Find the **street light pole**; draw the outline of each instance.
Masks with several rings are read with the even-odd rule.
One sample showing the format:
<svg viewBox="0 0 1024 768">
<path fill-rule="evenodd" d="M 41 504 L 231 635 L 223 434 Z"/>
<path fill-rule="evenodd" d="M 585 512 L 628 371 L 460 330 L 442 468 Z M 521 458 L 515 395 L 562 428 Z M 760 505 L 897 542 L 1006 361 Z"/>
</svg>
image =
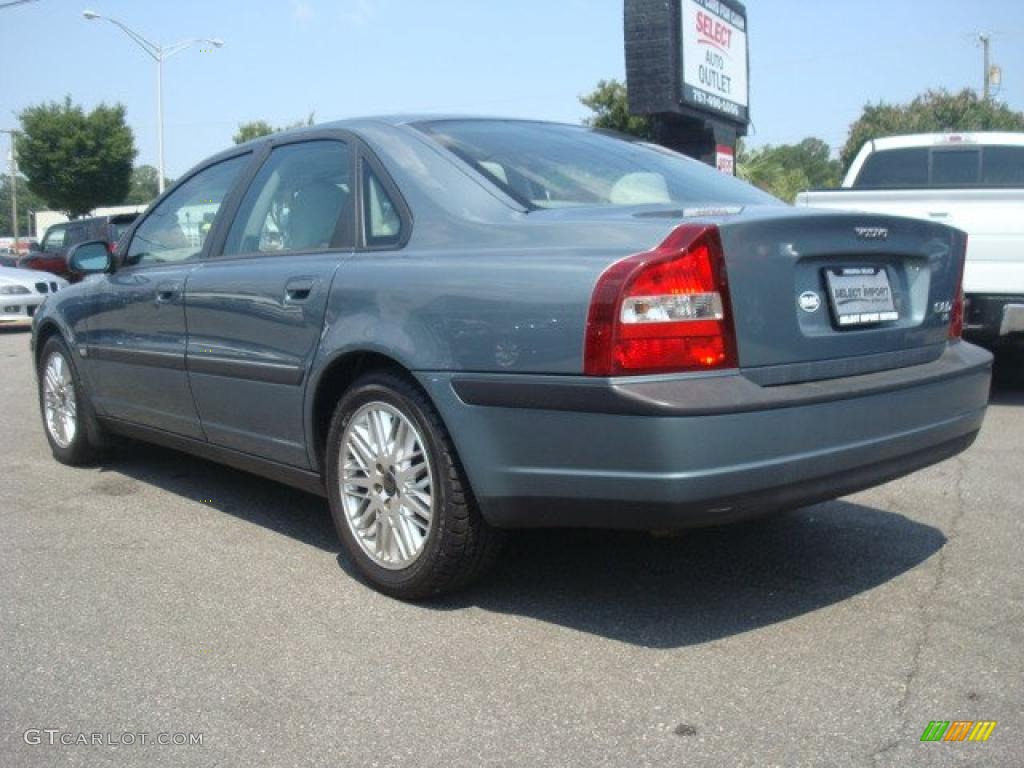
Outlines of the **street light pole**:
<svg viewBox="0 0 1024 768">
<path fill-rule="evenodd" d="M 165 178 L 164 167 L 164 137 L 163 132 L 164 128 L 163 107 L 163 58 L 162 54 L 157 59 L 157 103 L 158 125 L 158 195 L 162 195 L 164 191 Z"/>
<path fill-rule="evenodd" d="M 986 101 L 990 99 L 991 85 L 990 48 L 991 36 L 987 34 L 979 34 L 978 39 L 983 48 L 983 64 L 984 68 L 983 81 L 983 97 Z"/>
<path fill-rule="evenodd" d="M 10 173 L 12 208 L 12 217 L 13 245 L 15 253 L 18 253 L 19 243 L 18 208 L 17 203 L 17 161 L 15 143 L 15 139 L 18 132 L 15 130 L 2 129 L 0 133 L 5 133 L 9 134 L 11 138 L 10 161 Z"/>
<path fill-rule="evenodd" d="M 87 10 L 82 13 L 86 20 L 105 20 L 117 26 L 148 54 L 157 63 L 157 130 L 158 152 L 158 190 L 161 195 L 164 191 L 164 136 L 163 113 L 163 61 L 195 43 L 208 43 L 218 48 L 224 46 L 224 41 L 218 38 L 194 38 L 163 46 L 150 41 L 118 20 Z"/>
</svg>

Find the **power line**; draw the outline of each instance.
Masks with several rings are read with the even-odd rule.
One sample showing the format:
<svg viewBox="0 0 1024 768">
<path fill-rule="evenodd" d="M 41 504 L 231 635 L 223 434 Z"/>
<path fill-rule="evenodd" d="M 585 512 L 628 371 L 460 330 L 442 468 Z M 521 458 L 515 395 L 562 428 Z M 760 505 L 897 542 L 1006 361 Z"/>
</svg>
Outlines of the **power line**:
<svg viewBox="0 0 1024 768">
<path fill-rule="evenodd" d="M 0 10 L 7 8 L 32 2 L 36 2 L 39 0 L 9 0 L 6 2 L 0 2 Z"/>
</svg>

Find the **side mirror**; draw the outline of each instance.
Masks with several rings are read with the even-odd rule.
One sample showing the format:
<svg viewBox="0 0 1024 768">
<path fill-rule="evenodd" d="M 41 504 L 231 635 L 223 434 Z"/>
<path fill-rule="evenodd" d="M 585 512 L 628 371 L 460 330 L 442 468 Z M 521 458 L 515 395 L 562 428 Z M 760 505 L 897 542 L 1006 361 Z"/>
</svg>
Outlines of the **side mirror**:
<svg viewBox="0 0 1024 768">
<path fill-rule="evenodd" d="M 72 246 L 68 254 L 68 266 L 71 271 L 79 275 L 84 275 L 108 272 L 112 269 L 113 263 L 108 244 L 103 241 L 89 241 Z"/>
</svg>

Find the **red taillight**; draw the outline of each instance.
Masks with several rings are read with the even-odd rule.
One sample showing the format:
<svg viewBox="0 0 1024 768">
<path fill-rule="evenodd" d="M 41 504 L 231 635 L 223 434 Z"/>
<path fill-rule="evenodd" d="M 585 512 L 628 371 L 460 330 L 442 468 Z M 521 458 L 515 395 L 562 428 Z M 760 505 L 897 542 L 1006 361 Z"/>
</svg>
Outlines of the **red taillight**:
<svg viewBox="0 0 1024 768">
<path fill-rule="evenodd" d="M 965 266 L 967 245 L 967 236 L 964 234 L 963 249 L 960 255 L 958 275 L 952 302 L 952 307 L 950 315 L 950 323 L 948 335 L 949 340 L 955 341 L 961 339 L 963 330 L 965 309 L 965 299 L 963 289 L 963 275 Z"/>
<path fill-rule="evenodd" d="M 584 359 L 584 374 L 598 376 L 703 370 L 737 367 L 737 358 L 722 245 L 717 227 L 701 225 L 681 225 L 655 250 L 634 255 L 613 264 L 600 276 L 592 298 L 587 325 Z"/>
</svg>

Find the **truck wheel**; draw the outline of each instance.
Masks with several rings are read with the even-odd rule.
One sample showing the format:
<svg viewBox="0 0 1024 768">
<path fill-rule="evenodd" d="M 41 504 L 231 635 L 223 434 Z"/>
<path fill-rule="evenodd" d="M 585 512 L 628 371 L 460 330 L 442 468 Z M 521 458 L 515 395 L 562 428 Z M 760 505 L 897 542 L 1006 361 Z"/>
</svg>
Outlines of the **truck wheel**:
<svg viewBox="0 0 1024 768">
<path fill-rule="evenodd" d="M 85 393 L 68 348 L 60 337 L 54 335 L 45 343 L 40 359 L 38 370 L 38 393 L 45 434 L 54 456 L 59 462 L 70 465 L 81 465 L 94 462 L 100 455 L 102 433 L 91 405 Z"/>
<path fill-rule="evenodd" d="M 327 488 L 334 525 L 353 563 L 365 579 L 381 592 L 407 601 L 450 593 L 476 580 L 497 557 L 502 533 L 490 527 L 479 513 L 454 448 L 437 411 L 423 393 L 410 381 L 388 372 L 374 372 L 358 379 L 338 403 L 330 426 L 325 455 Z"/>
</svg>

